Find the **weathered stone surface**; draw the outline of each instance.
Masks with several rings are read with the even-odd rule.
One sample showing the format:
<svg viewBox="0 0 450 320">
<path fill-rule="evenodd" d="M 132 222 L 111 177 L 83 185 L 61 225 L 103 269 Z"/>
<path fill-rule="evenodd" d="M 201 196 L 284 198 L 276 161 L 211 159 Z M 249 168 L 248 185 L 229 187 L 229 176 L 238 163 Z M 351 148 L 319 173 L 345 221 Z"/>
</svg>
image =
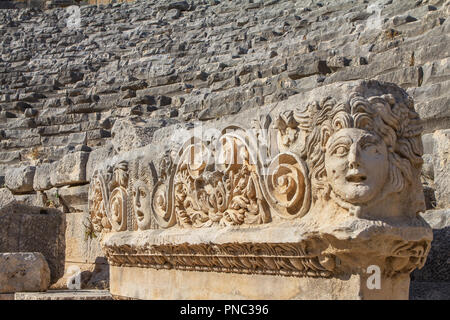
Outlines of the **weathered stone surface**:
<svg viewBox="0 0 450 320">
<path fill-rule="evenodd" d="M 393 82 L 406 89 L 415 100 L 415 105 L 425 131 L 432 136 L 435 131 L 448 129 L 450 124 L 448 111 L 450 8 L 448 1 L 382 1 L 350 0 L 293 2 L 289 0 L 237 2 L 233 1 L 172 1 L 146 0 L 102 6 L 81 6 L 81 27 L 76 29 L 67 26 L 67 12 L 65 8 L 46 10 L 0 10 L 0 29 L 2 33 L 0 68 L 0 180 L 11 167 L 37 166 L 32 189 L 40 190 L 56 203 L 50 188 L 55 187 L 40 167 L 43 163 L 60 161 L 69 152 L 90 150 L 82 149 L 85 144 L 93 149 L 87 164 L 85 181 L 90 181 L 96 163 L 113 156 L 102 147 L 113 143 L 116 155 L 150 143 L 168 144 L 179 133 L 170 124 L 179 123 L 184 129 L 199 120 L 217 127 L 250 121 L 251 117 L 268 105 L 279 103 L 297 93 L 304 93 L 327 84 L 363 78 Z M 425 150 L 422 176 L 427 208 L 448 208 L 446 169 L 439 164 L 435 169 L 435 161 L 445 164 L 443 151 Z M 39 194 L 28 188 L 25 194 L 14 194 L 15 200 L 31 204 L 43 202 Z M 63 177 L 56 188 L 69 184 L 84 184 L 78 178 Z M 60 208 L 66 212 L 82 210 L 82 204 Z M 155 145 L 149 152 L 161 155 L 166 151 L 163 147 Z M 333 90 L 319 96 L 333 95 Z M 118 120 L 114 133 L 110 131 Z M 157 133 L 166 129 L 165 135 Z"/>
<path fill-rule="evenodd" d="M 156 131 L 150 145 L 117 156 L 99 164 L 90 182 L 89 209 L 93 231 L 101 236 L 103 248 L 111 265 L 111 291 L 113 295 L 152 299 L 159 297 L 161 283 L 153 278 L 163 269 L 174 269 L 163 276 L 165 283 L 169 278 L 182 279 L 189 270 L 194 276 L 184 284 L 186 293 L 174 286 L 162 295 L 191 299 L 232 297 L 229 287 L 223 293 L 218 286 L 204 291 L 199 284 L 202 273 L 217 273 L 246 299 L 266 298 L 264 291 L 253 292 L 256 285 L 288 276 L 295 278 L 298 286 L 309 286 L 308 277 L 336 280 L 334 294 L 340 297 L 405 299 L 409 296 L 409 272 L 424 265 L 432 237 L 431 227 L 418 214 L 426 208 L 420 179 L 423 151 L 420 120 L 407 93 L 396 85 L 375 81 L 357 81 L 324 86 L 292 96 L 283 102 L 260 107 L 256 112 L 250 108 L 235 115 L 202 123 L 202 127 L 174 126 Z M 371 264 L 378 266 L 386 286 L 375 294 L 365 285 Z M 330 298 L 322 290 L 305 296 L 287 289 L 279 292 L 279 297 L 304 298 Z M 139 288 L 138 279 L 155 282 L 156 286 Z M 337 289 L 349 280 L 349 291 Z M 404 144 L 404 152 L 392 147 L 397 143 Z M 353 285 L 349 279 L 350 275 L 360 275 Z M 254 281 L 253 273 L 262 279 Z"/>
<path fill-rule="evenodd" d="M 1 208 L 13 201 L 14 201 L 15 198 L 14 197 L 10 190 L 6 188 L 1 188 L 0 191 L 0 208 Z"/>
<path fill-rule="evenodd" d="M 112 157 L 115 155 L 114 148 L 112 144 L 109 144 L 94 150 L 92 151 L 91 151 L 86 167 L 86 178 L 90 181 L 96 165 L 101 162 L 106 160 L 107 159 Z"/>
<path fill-rule="evenodd" d="M 165 300 L 169 299 L 184 300 L 303 300 L 350 300 L 373 299 L 408 299 L 408 279 L 399 279 L 395 282 L 389 279 L 383 279 L 386 289 L 386 294 L 380 293 L 380 290 L 366 290 L 366 278 L 356 275 L 352 275 L 346 280 L 334 278 L 326 279 L 273 276 L 274 275 L 246 275 L 230 273 L 200 272 L 194 272 L 174 270 L 160 270 L 131 267 L 120 268 L 112 266 L 111 271 L 111 286 L 110 291 L 113 296 L 133 297 L 138 299 L 153 300 Z M 177 288 L 175 293 L 172 288 Z"/>
<path fill-rule="evenodd" d="M 59 277 L 61 277 L 64 271 L 65 247 L 65 242 L 64 235 L 66 226 L 63 214 L 57 210 L 49 208 L 33 207 L 16 203 L 12 203 L 0 209 L 0 248 L 0 252 L 39 252 L 43 254 L 48 264 L 51 271 L 51 282 L 56 282 Z"/>
<path fill-rule="evenodd" d="M 33 185 L 33 189 L 37 191 L 47 190 L 51 188 L 52 186 L 51 180 L 51 176 L 53 172 L 55 166 L 51 163 L 45 163 L 36 167 L 35 176 L 34 175 Z"/>
<path fill-rule="evenodd" d="M 438 130 L 433 134 L 434 144 L 433 154 L 434 176 L 434 182 L 436 190 L 436 194 L 437 206 L 441 208 L 450 207 L 450 169 L 449 171 L 450 163 L 450 130 Z"/>
<path fill-rule="evenodd" d="M 33 183 L 36 167 L 32 166 L 24 166 L 26 167 L 21 167 L 8 170 L 5 175 L 5 186 L 9 189 L 14 193 L 21 193 L 28 192 L 33 190 Z"/>
<path fill-rule="evenodd" d="M 0 301 L 5 300 L 14 300 L 14 293 L 9 293 L 11 294 L 0 294 Z"/>
<path fill-rule="evenodd" d="M 91 263 L 73 262 L 67 261 L 66 263 L 64 276 L 59 279 L 57 283 L 53 284 L 49 289 L 56 290 L 68 290 L 68 282 L 73 281 L 74 275 L 78 274 L 80 277 L 80 288 L 83 290 L 87 289 L 91 289 L 104 290 L 109 288 L 109 275 L 110 273 L 109 266 L 107 263 L 106 258 L 97 258 L 96 263 Z"/>
<path fill-rule="evenodd" d="M 89 153 L 81 151 L 82 152 L 76 152 L 70 153 L 65 156 L 60 160 L 53 165 L 53 171 L 51 172 L 50 179 L 52 185 L 55 186 L 70 185 L 83 183 L 87 183 L 86 174 L 86 165 L 89 157 Z"/>
<path fill-rule="evenodd" d="M 50 283 L 50 270 L 44 256 L 38 252 L 27 252 L 23 253 L 0 253 L 0 293 L 28 292 L 37 291 L 46 291 Z"/>
<path fill-rule="evenodd" d="M 107 291 L 103 290 L 50 290 L 44 293 L 17 293 L 13 296 L 15 300 L 112 300 L 112 295 Z"/>
<path fill-rule="evenodd" d="M 145 120 L 137 118 L 139 119 L 125 120 L 120 120 L 116 121 L 112 129 L 112 142 L 114 149 L 116 153 L 120 153 L 128 151 L 148 144 L 151 142 L 153 133 L 157 128 L 148 125 Z"/>
<path fill-rule="evenodd" d="M 100 258 L 104 257 L 100 244 L 100 238 L 90 229 L 89 214 L 87 213 L 75 213 L 66 215 L 67 226 L 65 236 L 66 246 L 65 251 L 66 261 L 73 263 L 81 263 L 85 264 L 87 263 L 94 264 Z"/>
<path fill-rule="evenodd" d="M 58 197 L 61 204 L 67 208 L 69 212 L 80 212 L 87 211 L 88 193 L 89 186 L 87 183 L 86 185 L 76 186 L 65 186 L 58 189 Z"/>
</svg>

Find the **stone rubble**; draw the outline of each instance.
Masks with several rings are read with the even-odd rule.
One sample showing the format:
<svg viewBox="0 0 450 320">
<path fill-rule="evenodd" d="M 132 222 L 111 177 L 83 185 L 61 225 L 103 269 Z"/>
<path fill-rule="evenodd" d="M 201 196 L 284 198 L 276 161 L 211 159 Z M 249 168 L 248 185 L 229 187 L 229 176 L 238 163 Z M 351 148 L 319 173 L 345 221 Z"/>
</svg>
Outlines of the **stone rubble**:
<svg viewBox="0 0 450 320">
<path fill-rule="evenodd" d="M 44 256 L 38 252 L 29 252 L 25 253 L 0 253 L 0 294 L 9 293 L 22 292 L 45 291 L 48 289 L 50 282 L 50 270 Z"/>
</svg>

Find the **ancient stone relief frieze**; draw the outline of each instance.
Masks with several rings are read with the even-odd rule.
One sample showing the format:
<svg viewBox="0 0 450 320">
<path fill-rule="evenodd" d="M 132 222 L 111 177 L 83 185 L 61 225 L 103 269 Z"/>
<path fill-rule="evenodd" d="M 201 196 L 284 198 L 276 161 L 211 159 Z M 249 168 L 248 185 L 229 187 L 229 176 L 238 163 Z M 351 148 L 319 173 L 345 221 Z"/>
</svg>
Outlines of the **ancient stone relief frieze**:
<svg viewBox="0 0 450 320">
<path fill-rule="evenodd" d="M 368 94 L 368 90 L 355 89 L 347 94 L 345 99 L 336 99 L 331 95 L 306 103 L 299 102 L 295 108 L 256 118 L 248 128 L 241 126 L 226 126 L 217 134 L 209 136 L 191 136 L 177 149 L 168 150 L 159 161 L 144 156 L 128 161 L 122 161 L 96 172 L 91 181 L 90 202 L 91 220 L 96 231 L 113 232 L 175 228 L 182 229 L 221 228 L 231 226 L 249 227 L 260 225 L 297 222 L 318 231 L 323 225 L 336 225 L 351 218 L 357 221 L 370 221 L 379 226 L 407 223 L 413 220 L 424 207 L 424 200 L 419 178 L 422 162 L 421 126 L 413 102 L 403 90 L 389 85 L 383 94 Z M 339 247 L 336 241 L 328 239 L 327 245 L 310 244 L 259 244 L 250 250 L 245 242 L 233 244 L 232 250 L 224 245 L 209 247 L 182 245 L 169 247 L 156 245 L 145 248 L 145 253 L 127 246 L 108 246 L 107 250 L 111 263 L 126 265 L 167 266 L 184 269 L 219 269 L 225 272 L 242 272 L 285 273 L 322 276 L 332 275 L 338 257 L 345 261 L 344 249 L 327 254 L 316 248 Z M 430 239 L 403 242 L 399 236 L 397 245 L 382 254 L 388 275 L 422 266 L 429 249 Z"/>
</svg>

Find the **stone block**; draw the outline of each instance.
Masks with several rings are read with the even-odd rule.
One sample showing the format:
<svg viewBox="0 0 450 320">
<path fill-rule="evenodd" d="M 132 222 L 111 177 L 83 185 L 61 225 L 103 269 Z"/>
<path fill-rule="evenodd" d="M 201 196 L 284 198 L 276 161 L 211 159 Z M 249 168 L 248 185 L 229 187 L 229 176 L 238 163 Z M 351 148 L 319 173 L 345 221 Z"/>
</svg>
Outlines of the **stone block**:
<svg viewBox="0 0 450 320">
<path fill-rule="evenodd" d="M 14 294 L 12 293 L 8 293 L 6 294 L 0 294 L 0 301 L 9 300 L 14 300 Z"/>
<path fill-rule="evenodd" d="M 100 245 L 100 240 L 98 236 L 90 231 L 89 226 L 90 226 L 88 213 L 72 213 L 66 215 L 66 225 L 65 241 L 66 245 L 65 252 L 65 258 L 67 262 L 75 263 L 96 263 L 97 259 L 105 257 Z"/>
<path fill-rule="evenodd" d="M 88 199 L 88 194 L 89 186 L 87 183 L 86 185 L 74 186 L 65 186 L 58 189 L 58 194 L 59 202 L 68 209 L 68 212 L 80 212 L 87 211 Z"/>
<path fill-rule="evenodd" d="M 59 211 L 55 209 L 29 206 L 12 202 L 6 206 L 0 209 L 0 248 L 0 252 L 39 252 L 43 254 L 48 263 L 51 273 L 51 279 L 52 283 L 62 276 L 64 271 L 65 249 L 65 216 Z"/>
<path fill-rule="evenodd" d="M 10 190 L 6 188 L 1 188 L 0 191 L 0 209 L 11 202 L 14 201 L 14 197 Z"/>
<path fill-rule="evenodd" d="M 450 128 L 445 130 L 438 130 L 433 134 L 434 142 L 433 158 L 434 174 L 434 182 L 436 194 L 437 207 L 441 208 L 450 207 L 450 169 Z"/>
<path fill-rule="evenodd" d="M 384 285 L 383 290 L 368 290 L 366 286 L 367 278 L 357 275 L 352 275 L 345 279 L 333 278 L 328 279 L 301 277 L 285 277 L 278 275 L 264 275 L 256 274 L 252 275 L 214 272 L 195 272 L 176 270 L 159 270 L 144 268 L 128 267 L 122 268 L 111 265 L 111 284 L 110 291 L 113 296 L 120 296 L 146 300 L 166 300 L 170 299 L 181 300 L 292 300 L 350 300 L 373 299 L 408 299 L 409 279 L 404 277 L 395 280 L 387 279 L 382 279 Z"/>
<path fill-rule="evenodd" d="M 56 290 L 65 290 L 70 289 L 67 284 L 71 279 L 73 284 L 74 283 L 73 279 L 75 275 L 79 275 L 80 285 L 80 290 L 91 289 L 96 289 L 100 290 L 109 288 L 109 266 L 106 262 L 106 258 L 98 258 L 95 263 L 66 262 L 64 276 L 58 280 L 58 282 L 52 285 L 49 289 Z"/>
<path fill-rule="evenodd" d="M 37 191 L 47 190 L 51 188 L 52 186 L 50 179 L 52 173 L 54 169 L 54 164 L 52 163 L 44 163 L 36 167 L 36 169 L 33 184 L 33 189 Z"/>
<path fill-rule="evenodd" d="M 423 80 L 422 85 L 426 85 L 440 82 L 445 81 L 450 79 L 450 58 L 445 58 L 440 60 L 429 62 L 423 65 Z"/>
<path fill-rule="evenodd" d="M 87 135 L 86 131 L 81 133 L 72 133 L 68 135 L 60 136 L 53 136 L 43 137 L 42 140 L 42 145 L 51 146 L 72 146 L 86 144 L 87 140 Z"/>
<path fill-rule="evenodd" d="M 43 255 L 38 252 L 24 252 L 22 253 L 0 253 L 0 293 L 28 292 L 39 291 L 45 291 L 48 289 L 50 282 L 50 269 Z"/>
<path fill-rule="evenodd" d="M 157 128 L 149 125 L 144 122 L 146 121 L 139 121 L 139 119 L 126 119 L 122 120 L 117 120 L 114 124 L 111 131 L 112 135 L 112 142 L 115 152 L 119 153 L 127 151 L 146 145 L 151 142 L 153 133 Z"/>
<path fill-rule="evenodd" d="M 111 294 L 106 290 L 50 290 L 44 293 L 16 293 L 14 296 L 14 300 L 70 300 L 113 300 Z"/>
<path fill-rule="evenodd" d="M 86 176 L 87 180 L 90 180 L 93 173 L 96 165 L 101 162 L 105 160 L 114 156 L 114 149 L 112 145 L 108 144 L 92 151 L 91 151 L 86 167 Z"/>
<path fill-rule="evenodd" d="M 58 186 L 69 185 L 85 183 L 87 182 L 86 175 L 86 166 L 89 156 L 89 152 L 80 151 L 80 152 L 67 153 L 62 159 L 55 163 L 54 168 L 51 174 L 50 179 L 52 186 Z"/>
<path fill-rule="evenodd" d="M 5 186 L 9 189 L 14 193 L 22 193 L 29 192 L 33 190 L 33 183 L 36 167 L 32 166 L 23 166 L 25 167 L 14 168 L 7 170 L 5 176 Z"/>
</svg>

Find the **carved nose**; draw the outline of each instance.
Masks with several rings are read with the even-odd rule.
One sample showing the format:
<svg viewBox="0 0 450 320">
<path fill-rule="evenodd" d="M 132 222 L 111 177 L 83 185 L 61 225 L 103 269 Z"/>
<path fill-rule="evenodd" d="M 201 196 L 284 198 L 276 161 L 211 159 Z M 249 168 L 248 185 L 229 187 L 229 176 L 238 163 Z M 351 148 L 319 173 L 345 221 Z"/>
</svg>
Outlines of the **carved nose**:
<svg viewBox="0 0 450 320">
<path fill-rule="evenodd" d="M 359 167 L 359 153 L 357 149 L 357 147 L 354 143 L 354 145 L 352 145 L 349 152 L 348 157 L 349 168 L 351 169 L 355 169 Z"/>
<path fill-rule="evenodd" d="M 135 205 L 138 207 L 140 207 L 140 196 L 138 191 L 136 194 L 135 201 Z"/>
</svg>

